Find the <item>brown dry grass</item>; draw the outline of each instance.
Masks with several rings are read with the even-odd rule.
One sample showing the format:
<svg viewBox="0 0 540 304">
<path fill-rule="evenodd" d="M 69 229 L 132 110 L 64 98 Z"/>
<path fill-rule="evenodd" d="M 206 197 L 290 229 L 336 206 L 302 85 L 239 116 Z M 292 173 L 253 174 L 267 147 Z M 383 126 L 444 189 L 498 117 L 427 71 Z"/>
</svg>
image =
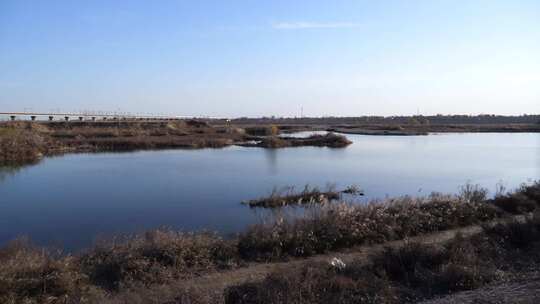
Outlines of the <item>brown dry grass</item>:
<svg viewBox="0 0 540 304">
<path fill-rule="evenodd" d="M 521 278 L 523 273 L 528 273 L 533 269 L 540 270 L 540 218 L 537 216 L 530 220 L 486 227 L 484 232 L 468 238 L 459 235 L 442 245 L 423 244 L 414 242 L 406 242 L 404 246 L 387 248 L 370 256 L 367 261 L 358 260 L 347 263 L 307 263 L 299 268 L 282 268 L 268 275 L 263 281 L 246 283 L 231 287 L 226 291 L 225 303 L 259 304 L 290 303 L 306 304 L 319 303 L 416 303 L 423 300 L 464 290 L 472 290 L 493 282 L 505 282 Z M 534 297 L 533 290 L 523 294 L 524 299 Z"/>
<path fill-rule="evenodd" d="M 19 303 L 62 303 L 65 299 L 80 300 L 87 295 L 98 294 L 98 289 L 91 285 L 78 266 L 77 260 L 71 256 L 64 256 L 52 251 L 34 247 L 25 240 L 15 240 L 0 250 L 0 303 L 12 304 Z"/>
<path fill-rule="evenodd" d="M 83 273 L 87 274 L 91 282 L 96 285 L 108 290 L 117 290 L 142 285 L 162 284 L 199 274 L 217 270 L 234 268 L 238 265 L 238 261 L 234 242 L 226 241 L 216 235 L 208 233 L 195 234 L 161 230 L 149 232 L 143 235 L 137 235 L 120 242 L 111 242 L 99 245 L 80 257 L 79 261 Z"/>
<path fill-rule="evenodd" d="M 299 205 L 320 204 L 339 199 L 343 191 L 337 191 L 333 185 L 328 185 L 325 190 L 321 190 L 317 187 L 311 187 L 307 184 L 303 190 L 298 192 L 292 187 L 286 187 L 282 189 L 274 188 L 269 195 L 258 199 L 250 200 L 243 203 L 251 207 L 274 208 L 278 208 L 289 205 Z M 352 193 L 353 188 L 347 188 L 348 193 Z"/>
<path fill-rule="evenodd" d="M 458 196 L 433 195 L 426 198 L 415 198 L 407 197 L 386 201 L 382 203 L 372 203 L 366 206 L 343 204 L 329 205 L 313 208 L 305 217 L 298 219 L 291 219 L 287 217 L 281 217 L 269 223 L 262 223 L 251 227 L 244 233 L 239 236 L 239 252 L 244 259 L 255 260 L 271 260 L 280 259 L 290 256 L 307 256 L 364 244 L 381 243 L 397 239 L 470 225 L 493 219 L 500 216 L 501 212 L 493 206 L 482 201 L 471 201 L 466 198 Z"/>
<path fill-rule="evenodd" d="M 49 149 L 49 144 L 46 138 L 37 133 L 27 129 L 7 128 L 0 128 L 0 165 L 16 165 L 26 163 L 32 163 L 38 161 Z"/>
<path fill-rule="evenodd" d="M 254 137 L 246 134 L 246 130 L 230 126 L 214 127 L 203 121 L 191 120 L 159 121 L 117 120 L 115 121 L 97 121 L 93 122 L 85 121 L 61 122 L 8 122 L 0 123 L 0 164 L 11 165 L 28 164 L 39 160 L 42 156 L 73 152 L 129 151 L 142 150 L 173 149 L 221 148 L 236 144 L 243 145 Z M 260 147 L 311 146 L 344 147 L 351 143 L 344 137 L 339 135 L 316 136 L 306 139 L 297 139 L 293 138 L 281 139 L 275 136 L 279 131 L 276 126 L 265 126 L 255 128 L 256 130 L 263 129 L 265 137 L 255 137 L 261 141 Z"/>
<path fill-rule="evenodd" d="M 288 147 L 311 146 L 325 147 L 336 148 L 343 148 L 353 143 L 344 136 L 330 132 L 328 133 L 324 135 L 320 135 L 316 134 L 305 138 L 287 137 L 269 136 L 262 138 L 258 138 L 260 142 L 253 146 L 268 148 L 283 148 Z"/>
<path fill-rule="evenodd" d="M 194 284 L 198 278 L 222 272 L 222 279 L 228 276 L 228 271 L 256 261 L 286 260 L 293 257 L 305 257 L 357 246 L 388 242 L 488 221 L 505 214 L 483 196 L 482 189 L 470 187 L 460 196 L 433 195 L 426 198 L 402 198 L 365 206 L 353 206 L 344 204 L 313 209 L 302 218 L 285 220 L 278 218 L 275 222 L 253 226 L 236 239 L 226 240 L 209 233 L 183 233 L 172 231 L 156 231 L 99 244 L 90 250 L 75 256 L 32 246 L 26 242 L 16 241 L 0 249 L 0 303 L 172 303 L 220 303 L 222 295 L 206 288 L 213 286 L 220 290 L 220 281 L 209 284 Z M 499 269 L 492 269 L 492 265 L 503 265 L 508 274 L 530 267 L 538 252 L 537 242 L 540 238 L 540 221 L 536 219 L 522 223 L 518 222 L 486 228 L 486 232 L 470 241 L 459 237 L 444 247 L 411 245 L 402 249 L 389 249 L 370 259 L 373 263 L 369 268 L 360 263 L 344 273 L 320 264 L 295 272 L 277 273 L 267 279 L 264 286 L 254 281 L 227 295 L 227 299 L 257 299 L 247 303 L 284 303 L 281 297 L 286 295 L 293 303 L 318 303 L 311 293 L 322 299 L 341 299 L 342 303 L 373 302 L 418 299 L 460 290 L 475 288 L 495 279 Z M 536 183 L 509 195 L 521 194 L 537 202 L 540 184 Z M 249 276 L 250 269 L 246 268 L 244 276 Z"/>
</svg>

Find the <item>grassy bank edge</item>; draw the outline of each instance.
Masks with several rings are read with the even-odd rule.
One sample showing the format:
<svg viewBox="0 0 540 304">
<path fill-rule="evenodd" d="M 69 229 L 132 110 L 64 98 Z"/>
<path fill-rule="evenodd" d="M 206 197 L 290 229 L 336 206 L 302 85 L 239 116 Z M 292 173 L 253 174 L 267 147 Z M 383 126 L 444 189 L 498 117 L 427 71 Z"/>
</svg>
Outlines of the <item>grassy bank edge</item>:
<svg viewBox="0 0 540 304">
<path fill-rule="evenodd" d="M 366 206 L 355 206 L 340 204 L 315 208 L 304 217 L 297 219 L 277 218 L 270 222 L 254 225 L 233 239 L 225 240 L 212 233 L 187 233 L 172 231 L 153 231 L 121 240 L 117 240 L 97 245 L 92 249 L 77 255 L 66 255 L 59 252 L 33 246 L 19 239 L 0 249 L 0 301 L 7 303 L 42 303 L 47 299 L 70 299 L 82 302 L 106 297 L 122 291 L 163 285 L 180 280 L 185 280 L 218 271 L 225 271 L 238 268 L 254 262 L 272 262 L 317 255 L 361 245 L 377 244 L 485 222 L 515 214 L 523 214 L 537 210 L 540 204 L 540 183 L 535 183 L 506 194 L 498 194 L 495 199 L 486 199 L 486 190 L 476 187 L 465 187 L 460 195 L 446 195 L 436 194 L 423 198 L 412 198 L 408 197 L 373 203 Z"/>
</svg>

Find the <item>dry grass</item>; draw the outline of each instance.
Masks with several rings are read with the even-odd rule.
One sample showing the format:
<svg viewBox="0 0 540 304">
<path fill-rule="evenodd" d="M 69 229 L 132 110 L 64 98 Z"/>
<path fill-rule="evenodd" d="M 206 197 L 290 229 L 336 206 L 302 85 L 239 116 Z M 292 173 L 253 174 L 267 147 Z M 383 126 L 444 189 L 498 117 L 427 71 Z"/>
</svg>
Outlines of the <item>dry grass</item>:
<svg viewBox="0 0 540 304">
<path fill-rule="evenodd" d="M 445 244 L 441 245 L 422 244 L 410 242 L 401 247 L 389 247 L 382 251 L 374 254 L 366 261 L 354 261 L 348 265 L 334 261 L 327 263 L 307 263 L 299 268 L 282 268 L 270 274 L 261 282 L 250 282 L 229 288 L 225 294 L 226 303 L 258 304 L 291 303 L 305 304 L 324 303 L 415 303 L 419 301 L 464 290 L 473 290 L 492 282 L 502 282 L 520 277 L 523 272 L 540 268 L 540 232 L 540 218 L 536 217 L 523 223 L 500 224 L 493 227 L 486 227 L 484 232 L 467 239 L 459 235 Z"/>
<path fill-rule="evenodd" d="M 330 132 L 326 133 L 328 134 L 322 135 L 315 134 L 305 138 L 301 138 L 291 139 L 291 146 L 303 146 L 305 145 L 310 146 L 321 146 L 335 148 L 343 148 L 353 143 L 344 136 Z"/>
<path fill-rule="evenodd" d="M 282 189 L 274 188 L 268 196 L 253 200 L 243 202 L 250 207 L 277 208 L 290 205 L 320 204 L 339 199 L 341 196 L 341 192 L 336 190 L 334 185 L 328 185 L 325 190 L 321 190 L 317 187 L 311 187 L 307 184 L 303 190 L 298 192 L 292 187 L 286 187 Z M 353 188 L 348 188 L 347 191 L 348 191 Z"/>
<path fill-rule="evenodd" d="M 68 152 L 132 151 L 137 150 L 167 149 L 178 148 L 219 148 L 229 146 L 244 139 L 244 133 L 236 131 L 218 133 L 216 129 L 203 122 L 189 121 L 151 122 L 128 121 L 70 122 L 53 122 L 49 123 L 31 122 L 8 122 L 0 124 L 0 165 L 21 165 L 34 163 L 44 156 Z"/>
<path fill-rule="evenodd" d="M 422 234 L 475 224 L 490 220 L 500 216 L 501 212 L 491 205 L 484 202 L 470 201 L 463 197 L 439 195 L 436 194 L 426 198 L 416 198 L 406 197 L 387 201 L 383 203 L 372 203 L 366 206 L 343 204 L 327 205 L 314 208 L 303 217 L 299 219 L 292 219 L 285 217 L 281 217 L 269 223 L 262 223 L 251 227 L 244 233 L 239 236 L 239 252 L 243 258 L 251 260 L 270 260 L 281 259 L 288 256 L 308 256 L 342 248 L 347 248 L 359 245 L 385 242 Z"/>
<path fill-rule="evenodd" d="M 19 303 L 63 303 L 62 301 L 69 299 L 74 300 L 80 300 L 93 294 L 99 294 L 99 290 L 91 285 L 79 268 L 76 259 L 71 256 L 63 256 L 58 253 L 34 247 L 25 240 L 15 240 L 0 250 L 0 303 L 12 304 Z"/>
<path fill-rule="evenodd" d="M 323 135 L 318 134 L 314 134 L 306 138 L 287 138 L 290 142 L 291 146 L 315 146 L 335 148 L 343 148 L 353 143 L 344 136 L 330 132 Z"/>
<path fill-rule="evenodd" d="M 503 216 L 507 213 L 517 214 L 535 211 L 540 207 L 540 182 L 529 185 L 524 185 L 515 192 L 499 195 L 494 199 L 487 199 L 487 190 L 473 185 L 464 185 L 459 195 L 444 195 L 435 193 L 427 197 L 414 198 L 406 197 L 371 203 L 367 205 L 336 204 L 332 205 L 312 206 L 302 218 L 293 218 L 285 216 L 279 216 L 273 221 L 258 224 L 251 227 L 239 237 L 239 253 L 245 259 L 263 261 L 281 259 L 291 256 L 307 256 L 359 245 L 379 243 L 481 223 Z"/>
<path fill-rule="evenodd" d="M 111 242 L 100 245 L 80 257 L 80 263 L 83 273 L 87 274 L 91 282 L 96 285 L 108 290 L 117 290 L 142 285 L 163 284 L 176 280 L 211 271 L 236 267 L 238 263 L 236 250 L 233 242 L 226 241 L 213 234 L 205 233 L 198 234 L 169 231 L 154 231 L 141 235 L 137 235 L 121 242 Z"/>
<path fill-rule="evenodd" d="M 26 163 L 32 163 L 38 161 L 49 149 L 49 144 L 45 137 L 37 133 L 27 129 L 8 128 L 6 127 L 0 129 L 0 165 L 14 165 Z"/>
<path fill-rule="evenodd" d="M 253 226 L 233 240 L 225 240 L 211 233 L 185 233 L 163 230 L 105 242 L 88 251 L 75 256 L 31 246 L 28 242 L 16 241 L 0 249 L 0 303 L 209 303 L 220 302 L 221 296 L 199 286 L 181 285 L 182 280 L 243 266 L 252 261 L 284 260 L 290 257 L 302 257 L 365 244 L 380 243 L 485 222 L 504 215 L 480 188 L 468 187 L 461 196 L 435 195 L 424 198 L 403 198 L 362 206 L 342 204 L 323 206 L 310 209 L 301 219 L 279 219 L 273 222 Z M 536 217 L 529 221 L 486 227 L 485 233 L 471 240 L 458 238 L 443 247 L 410 244 L 400 249 L 393 248 L 371 258 L 372 264 L 347 265 L 346 270 L 326 265 L 311 265 L 304 269 L 274 274 L 261 285 L 255 282 L 230 290 L 225 297 L 232 303 L 393 303 L 410 301 L 461 290 L 473 289 L 490 281 L 500 279 L 500 270 L 508 275 L 531 267 L 531 262 L 540 261 L 540 220 Z M 523 187 L 511 195 L 523 195 L 529 200 L 537 201 L 540 184 Z M 493 265 L 502 265 L 494 270 Z"/>
<path fill-rule="evenodd" d="M 540 182 L 537 182 L 530 186 L 526 185 L 522 185 L 517 191 L 510 193 L 499 193 L 491 202 L 496 206 L 507 212 L 514 214 L 520 214 L 528 212 L 531 212 L 540 207 Z"/>
<path fill-rule="evenodd" d="M 239 266 L 234 242 L 225 241 L 215 235 L 206 233 L 196 234 L 188 234 L 170 231 L 154 231 L 141 235 L 134 236 L 120 241 L 113 241 L 98 245 L 91 250 L 78 256 L 64 255 L 60 253 L 35 247 L 25 240 L 14 241 L 0 250 L 0 303 L 102 303 L 113 294 L 117 293 L 128 299 L 137 290 L 160 285 L 214 271 L 230 269 Z M 185 296 L 194 296 L 196 289 L 185 287 Z M 143 294 L 139 292 L 138 297 Z"/>
<path fill-rule="evenodd" d="M 271 126 L 264 126 L 246 127 L 245 130 L 246 134 L 254 136 L 274 136 L 279 135 L 280 131 L 278 127 L 274 125 L 269 125 Z"/>
<path fill-rule="evenodd" d="M 0 164 L 12 165 L 33 163 L 44 155 L 51 155 L 69 152 L 131 151 L 140 150 L 176 149 L 223 148 L 234 144 L 272 148 L 306 146 L 344 147 L 351 143 L 341 135 L 330 134 L 323 136 L 315 136 L 305 139 L 290 138 L 283 139 L 276 136 L 279 132 L 279 128 L 273 125 L 257 127 L 253 129 L 255 133 L 263 133 L 264 137 L 254 137 L 241 128 L 229 126 L 214 127 L 203 121 L 193 120 L 159 121 L 117 120 L 106 121 L 36 122 L 8 122 L 0 123 Z M 246 144 L 255 138 L 261 142 L 257 145 Z"/>
<path fill-rule="evenodd" d="M 257 142 L 253 144 L 243 144 L 246 146 L 270 148 L 274 149 L 290 147 L 311 146 L 338 148 L 343 148 L 353 143 L 344 136 L 330 132 L 326 133 L 328 134 L 322 135 L 315 134 L 305 138 L 289 137 L 282 137 L 271 135 L 262 137 L 260 136 L 249 136 L 245 138 Z"/>
<path fill-rule="evenodd" d="M 262 282 L 252 282 L 230 288 L 226 291 L 225 303 L 236 304 L 247 303 L 251 304 L 274 303 L 314 303 L 398 303 L 395 301 L 388 301 L 396 296 L 397 291 L 385 284 L 385 281 L 375 275 L 366 273 L 361 277 L 354 274 L 357 270 L 355 266 L 347 267 L 347 274 L 325 263 L 314 263 L 306 265 L 299 269 L 282 270 L 271 274 Z"/>
</svg>

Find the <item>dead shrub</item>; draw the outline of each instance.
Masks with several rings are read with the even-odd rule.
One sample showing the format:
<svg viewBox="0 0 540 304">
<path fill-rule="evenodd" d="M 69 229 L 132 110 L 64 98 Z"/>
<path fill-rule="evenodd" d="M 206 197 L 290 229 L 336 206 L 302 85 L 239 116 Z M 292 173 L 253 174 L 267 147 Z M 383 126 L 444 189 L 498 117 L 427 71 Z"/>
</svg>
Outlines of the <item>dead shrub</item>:
<svg viewBox="0 0 540 304">
<path fill-rule="evenodd" d="M 537 209 L 540 207 L 540 180 L 530 185 L 523 184 L 519 189 L 511 193 L 503 193 L 503 190 L 498 192 L 494 199 L 490 200 L 494 205 L 509 213 L 516 214 L 521 214 L 535 211 Z"/>
<path fill-rule="evenodd" d="M 423 285 L 427 282 L 432 281 L 435 275 L 435 271 L 444 263 L 446 259 L 443 250 L 430 246 L 423 245 L 418 243 L 407 243 L 398 249 L 389 247 L 385 248 L 383 252 L 374 256 L 372 259 L 374 264 L 377 268 L 381 268 L 384 273 L 390 280 L 399 281 L 409 287 L 418 287 Z"/>
<path fill-rule="evenodd" d="M 358 205 L 338 204 L 319 206 L 314 206 L 304 217 L 292 219 L 285 217 L 280 217 L 271 222 L 254 225 L 240 235 L 238 249 L 241 256 L 246 259 L 262 260 L 283 258 L 289 256 L 308 256 L 342 248 L 365 244 L 379 243 L 437 231 L 479 223 L 499 217 L 500 213 L 490 204 L 465 201 L 458 197 L 450 196 L 433 195 L 426 198 L 413 198 L 407 197 L 366 205 Z"/>
<path fill-rule="evenodd" d="M 112 242 L 100 245 L 81 257 L 81 263 L 83 270 L 94 284 L 110 290 L 114 290 L 123 287 L 140 284 L 144 285 L 163 284 L 180 278 L 184 278 L 197 273 L 203 273 L 213 270 L 231 268 L 237 264 L 235 245 L 225 241 L 213 234 L 205 233 L 198 234 L 169 231 L 153 231 L 142 235 L 136 235 L 118 243 Z"/>
<path fill-rule="evenodd" d="M 48 141 L 42 136 L 35 132 L 24 129 L 5 128 L 0 131 L 0 165 L 7 164 L 11 165 L 16 164 L 30 163 L 38 161 L 49 149 L 48 145 L 49 145 Z"/>
<path fill-rule="evenodd" d="M 88 283 L 85 276 L 79 271 L 76 259 L 71 256 L 63 256 L 57 253 L 35 247 L 26 240 L 22 239 L 12 242 L 0 250 L 0 303 L 40 303 L 45 302 L 50 303 L 54 300 L 75 300 L 95 291 Z"/>
<path fill-rule="evenodd" d="M 473 185 L 469 183 L 466 184 L 460 188 L 460 191 L 459 196 L 464 200 L 468 202 L 482 202 L 486 200 L 488 192 L 488 190 L 479 186 L 480 185 Z"/>
<path fill-rule="evenodd" d="M 271 304 L 276 303 L 296 303 L 300 304 L 323 303 L 398 303 L 396 293 L 385 281 L 369 273 L 365 273 L 359 276 L 354 271 L 344 272 L 337 271 L 330 265 L 323 263 L 311 263 L 303 266 L 299 269 L 285 269 L 279 270 L 267 276 L 263 282 L 255 283 L 247 283 L 242 285 L 230 287 L 225 293 L 225 303 L 245 304 L 266 303 Z"/>
<path fill-rule="evenodd" d="M 520 214 L 534 211 L 538 207 L 538 203 L 532 200 L 526 195 L 518 192 L 518 193 L 509 194 L 495 197 L 492 201 L 494 205 L 509 213 L 514 214 Z"/>
<path fill-rule="evenodd" d="M 528 219 L 524 222 L 514 221 L 510 223 L 502 224 L 498 224 L 492 227 L 486 227 L 485 230 L 488 235 L 500 245 L 504 245 L 508 249 L 530 249 L 534 242 L 540 238 L 540 218 L 537 213 L 534 218 Z"/>
</svg>

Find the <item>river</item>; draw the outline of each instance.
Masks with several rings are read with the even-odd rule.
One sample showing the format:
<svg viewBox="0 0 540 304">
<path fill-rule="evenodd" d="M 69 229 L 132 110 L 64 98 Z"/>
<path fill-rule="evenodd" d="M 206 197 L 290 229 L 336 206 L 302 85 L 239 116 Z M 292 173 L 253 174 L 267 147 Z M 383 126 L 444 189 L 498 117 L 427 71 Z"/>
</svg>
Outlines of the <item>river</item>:
<svg viewBox="0 0 540 304">
<path fill-rule="evenodd" d="M 295 186 L 299 188 L 307 184 L 324 187 L 327 183 L 334 183 L 339 189 L 352 184 L 358 185 L 367 193 L 362 201 L 389 196 L 412 195 L 427 195 L 433 191 L 455 193 L 465 183 L 479 184 L 493 191 L 500 182 L 508 189 L 513 189 L 521 183 L 540 179 L 540 134 L 522 133 L 516 134 L 477 133 L 473 134 L 444 134 L 425 136 L 376 136 L 346 135 L 354 143 L 345 149 L 307 147 L 272 150 L 257 148 L 232 147 L 221 149 L 151 151 L 128 153 L 75 154 L 45 159 L 39 164 L 18 169 L 0 171 L 0 245 L 18 236 L 29 236 L 36 244 L 57 246 L 71 250 L 87 247 L 98 238 L 162 227 L 186 230 L 214 230 L 227 235 L 244 229 L 247 225 L 260 220 L 261 215 L 240 204 L 241 201 L 267 195 L 274 187 Z"/>
</svg>

